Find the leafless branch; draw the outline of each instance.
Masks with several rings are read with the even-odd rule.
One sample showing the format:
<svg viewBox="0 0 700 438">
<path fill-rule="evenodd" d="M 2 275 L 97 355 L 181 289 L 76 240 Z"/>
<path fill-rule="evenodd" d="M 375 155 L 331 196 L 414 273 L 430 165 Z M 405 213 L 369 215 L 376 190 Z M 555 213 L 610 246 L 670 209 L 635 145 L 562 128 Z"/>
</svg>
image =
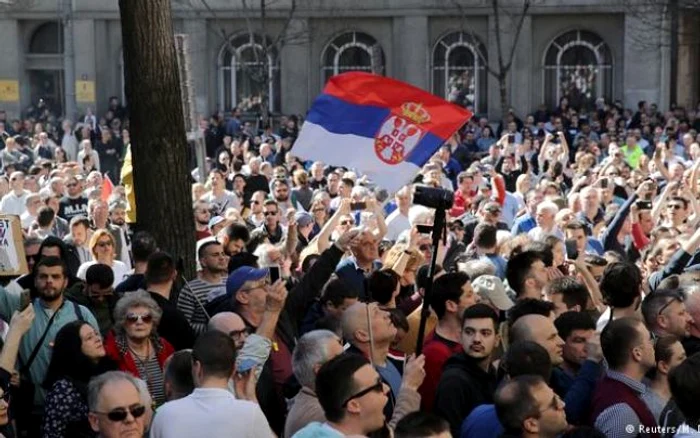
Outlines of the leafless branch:
<svg viewBox="0 0 700 438">
<path fill-rule="evenodd" d="M 508 61 L 505 67 L 505 71 L 509 71 L 512 65 L 514 58 L 517 46 L 518 41 L 524 22 L 525 18 L 530 7 L 530 0 L 525 0 L 524 2 L 522 11 L 519 18 L 515 33 L 513 35 L 510 54 L 509 55 Z M 501 32 L 497 30 L 497 34 Z"/>
<path fill-rule="evenodd" d="M 495 77 L 498 77 L 498 73 L 491 66 L 488 61 L 486 54 L 481 51 L 481 43 L 478 37 L 467 25 L 467 15 L 463 7 L 459 2 L 459 0 L 450 0 L 454 7 L 458 10 L 461 24 L 460 25 L 461 30 L 470 40 L 482 64 L 488 73 Z"/>
</svg>

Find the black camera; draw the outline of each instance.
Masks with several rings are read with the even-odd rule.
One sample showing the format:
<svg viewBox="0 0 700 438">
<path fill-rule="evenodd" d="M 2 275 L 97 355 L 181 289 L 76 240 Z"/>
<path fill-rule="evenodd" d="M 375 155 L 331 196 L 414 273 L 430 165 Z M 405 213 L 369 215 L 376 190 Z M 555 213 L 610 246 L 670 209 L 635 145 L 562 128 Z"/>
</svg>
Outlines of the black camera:
<svg viewBox="0 0 700 438">
<path fill-rule="evenodd" d="M 416 186 L 413 198 L 414 203 L 430 208 L 447 210 L 452 208 L 454 200 L 454 196 L 453 192 L 438 188 L 434 188 L 423 186 Z"/>
</svg>

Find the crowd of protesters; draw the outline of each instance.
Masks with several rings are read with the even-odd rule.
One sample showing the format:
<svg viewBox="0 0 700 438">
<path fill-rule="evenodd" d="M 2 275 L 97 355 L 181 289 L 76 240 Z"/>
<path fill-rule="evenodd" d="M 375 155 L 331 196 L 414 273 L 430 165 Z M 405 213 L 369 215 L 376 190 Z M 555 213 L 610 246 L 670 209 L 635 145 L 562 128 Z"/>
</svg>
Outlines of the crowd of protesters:
<svg viewBox="0 0 700 438">
<path fill-rule="evenodd" d="M 0 110 L 0 213 L 20 216 L 28 275 L 2 279 L 0 290 L 0 431 L 4 437 L 338 437 L 342 436 L 393 437 L 685 437 L 700 433 L 700 191 L 700 111 L 673 108 L 665 113 L 643 101 L 633 111 L 600 99 L 590 108 L 572 108 L 564 98 L 556 109 L 541 107 L 527 115 L 513 111 L 499 124 L 475 116 L 426 162 L 414 181 L 390 196 L 357 171 L 294 156 L 294 143 L 304 122 L 296 117 L 282 117 L 279 128 L 259 129 L 237 109 L 202 121 L 207 157 L 206 170 L 193 169 L 192 200 L 198 263 L 196 277 L 182 282 L 176 259 L 147 233 L 130 230 L 130 146 L 127 109 L 114 97 L 101 117 L 90 112 L 77 122 L 59 120 L 40 105 L 20 120 L 10 120 Z M 453 191 L 446 236 L 434 252 L 425 226 L 433 225 L 435 211 L 413 202 L 416 185 Z M 421 354 L 415 355 L 421 315 L 429 313 Z M 425 313 L 423 299 L 431 280 L 432 293 Z M 437 268 L 432 281 L 428 270 L 434 256 Z"/>
</svg>

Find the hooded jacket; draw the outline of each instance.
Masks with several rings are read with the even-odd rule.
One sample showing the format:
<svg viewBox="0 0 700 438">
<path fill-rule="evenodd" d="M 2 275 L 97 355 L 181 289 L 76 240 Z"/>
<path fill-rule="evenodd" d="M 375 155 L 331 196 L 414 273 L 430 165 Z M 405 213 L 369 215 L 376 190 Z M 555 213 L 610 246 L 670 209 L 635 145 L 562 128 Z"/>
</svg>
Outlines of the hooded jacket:
<svg viewBox="0 0 700 438">
<path fill-rule="evenodd" d="M 479 366 L 478 361 L 470 357 L 464 352 L 454 355 L 447 360 L 443 369 L 443 373 L 437 388 L 434 407 L 434 412 L 441 416 L 449 422 L 452 436 L 459 436 L 462 423 L 475 407 L 480 405 L 492 403 L 497 384 L 496 369 L 489 364 L 489 371 L 485 371 Z"/>
</svg>

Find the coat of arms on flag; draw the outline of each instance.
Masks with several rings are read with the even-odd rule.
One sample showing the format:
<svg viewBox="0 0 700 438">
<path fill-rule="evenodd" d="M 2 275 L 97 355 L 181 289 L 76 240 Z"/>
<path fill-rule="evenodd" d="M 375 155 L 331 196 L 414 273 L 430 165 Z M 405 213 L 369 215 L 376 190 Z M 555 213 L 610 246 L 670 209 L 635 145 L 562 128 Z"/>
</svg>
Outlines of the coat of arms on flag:
<svg viewBox="0 0 700 438">
<path fill-rule="evenodd" d="M 471 118 L 472 114 L 467 110 L 418 88 L 390 78 L 363 72 L 349 72 L 332 77 L 309 111 L 293 150 L 294 155 L 306 160 L 318 160 L 331 165 L 347 167 L 367 176 L 379 186 L 393 192 L 411 180 L 442 144 Z"/>
</svg>

